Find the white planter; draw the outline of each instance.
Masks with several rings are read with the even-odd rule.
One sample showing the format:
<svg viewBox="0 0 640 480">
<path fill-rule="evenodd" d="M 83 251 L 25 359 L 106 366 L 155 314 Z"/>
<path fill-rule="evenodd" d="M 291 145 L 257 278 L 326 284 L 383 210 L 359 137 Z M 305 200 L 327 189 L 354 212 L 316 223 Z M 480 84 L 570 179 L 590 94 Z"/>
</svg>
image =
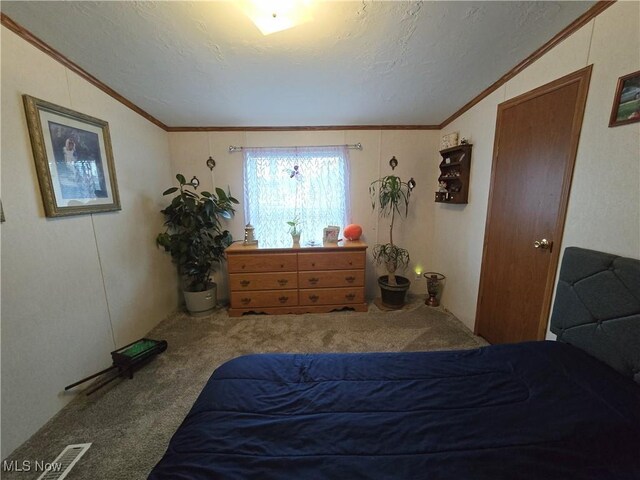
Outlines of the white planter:
<svg viewBox="0 0 640 480">
<path fill-rule="evenodd" d="M 211 313 L 215 309 L 217 302 L 217 286 L 214 282 L 209 290 L 201 292 L 195 292 L 183 291 L 187 309 L 192 316 L 205 316 Z"/>
</svg>

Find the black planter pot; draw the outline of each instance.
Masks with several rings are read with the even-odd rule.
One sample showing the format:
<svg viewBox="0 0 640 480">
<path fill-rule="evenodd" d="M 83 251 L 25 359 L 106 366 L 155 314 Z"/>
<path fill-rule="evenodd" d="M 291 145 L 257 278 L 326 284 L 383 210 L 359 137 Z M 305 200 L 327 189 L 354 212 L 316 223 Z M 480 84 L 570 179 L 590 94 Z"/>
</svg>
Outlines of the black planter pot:
<svg viewBox="0 0 640 480">
<path fill-rule="evenodd" d="M 397 285 L 389 285 L 388 280 L 388 275 L 385 275 L 378 278 L 378 282 L 381 292 L 381 298 L 383 306 L 393 309 L 399 309 L 403 307 L 405 303 L 405 295 L 411 284 L 408 278 L 396 275 L 396 279 Z"/>
</svg>

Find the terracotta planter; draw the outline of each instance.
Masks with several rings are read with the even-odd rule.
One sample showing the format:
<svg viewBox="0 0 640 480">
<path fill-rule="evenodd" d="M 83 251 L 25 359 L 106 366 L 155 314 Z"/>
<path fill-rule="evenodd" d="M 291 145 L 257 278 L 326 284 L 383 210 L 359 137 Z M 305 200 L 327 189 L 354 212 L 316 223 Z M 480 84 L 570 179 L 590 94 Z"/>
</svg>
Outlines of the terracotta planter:
<svg viewBox="0 0 640 480">
<path fill-rule="evenodd" d="M 195 292 L 183 291 L 184 296 L 187 309 L 192 316 L 205 316 L 211 313 L 215 308 L 217 304 L 217 286 L 214 282 L 210 289 L 200 292 Z"/>
<path fill-rule="evenodd" d="M 387 308 L 396 309 L 402 308 L 405 304 L 405 297 L 406 293 L 410 287 L 410 280 L 404 277 L 396 275 L 396 279 L 397 285 L 389 285 L 388 280 L 388 275 L 378 277 L 378 283 L 380 287 L 382 304 Z"/>
</svg>

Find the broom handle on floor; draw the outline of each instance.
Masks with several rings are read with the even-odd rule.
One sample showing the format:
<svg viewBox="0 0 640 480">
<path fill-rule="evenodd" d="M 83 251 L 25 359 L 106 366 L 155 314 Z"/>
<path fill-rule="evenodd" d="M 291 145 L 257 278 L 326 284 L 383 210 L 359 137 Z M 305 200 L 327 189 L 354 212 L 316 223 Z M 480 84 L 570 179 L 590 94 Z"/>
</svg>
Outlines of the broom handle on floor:
<svg viewBox="0 0 640 480">
<path fill-rule="evenodd" d="M 111 366 L 101 371 L 96 373 L 65 387 L 65 391 L 66 391 L 74 387 L 103 374 L 118 367 L 114 365 Z"/>
<path fill-rule="evenodd" d="M 86 391 L 87 396 L 93 393 L 104 386 L 120 377 L 124 372 L 125 371 L 121 371 L 121 372 L 105 380 L 101 381 L 92 387 L 90 390 Z"/>
</svg>

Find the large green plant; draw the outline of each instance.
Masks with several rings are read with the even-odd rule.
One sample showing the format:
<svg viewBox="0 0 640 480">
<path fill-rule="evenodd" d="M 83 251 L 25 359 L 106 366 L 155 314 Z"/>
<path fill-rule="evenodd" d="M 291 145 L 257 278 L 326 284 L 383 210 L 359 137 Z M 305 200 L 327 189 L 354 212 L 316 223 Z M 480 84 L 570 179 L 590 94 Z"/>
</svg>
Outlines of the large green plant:
<svg viewBox="0 0 640 480">
<path fill-rule="evenodd" d="M 409 251 L 396 245 L 393 241 L 393 231 L 396 215 L 407 217 L 411 189 L 408 184 L 395 175 L 388 175 L 372 182 L 369 188 L 373 209 L 378 205 L 380 218 L 390 218 L 389 237 L 389 243 L 375 245 L 373 251 L 373 257 L 379 265 L 385 264 L 388 274 L 388 284 L 397 285 L 395 273 L 399 268 L 405 269 L 408 265 L 410 260 Z"/>
<path fill-rule="evenodd" d="M 200 194 L 196 193 L 196 185 L 187 183 L 183 175 L 177 173 L 178 187 L 172 187 L 163 192 L 163 196 L 176 193 L 169 205 L 161 211 L 165 216 L 166 231 L 157 235 L 156 243 L 171 254 L 173 260 L 178 266 L 179 273 L 186 279 L 186 290 L 195 292 L 207 290 L 211 284 L 210 277 L 215 265 L 220 263 L 224 257 L 224 251 L 232 242 L 231 234 L 222 228 L 220 218 L 230 219 L 235 213 L 233 205 L 239 203 L 230 193 L 216 187 L 215 194 L 204 191 Z"/>
</svg>

